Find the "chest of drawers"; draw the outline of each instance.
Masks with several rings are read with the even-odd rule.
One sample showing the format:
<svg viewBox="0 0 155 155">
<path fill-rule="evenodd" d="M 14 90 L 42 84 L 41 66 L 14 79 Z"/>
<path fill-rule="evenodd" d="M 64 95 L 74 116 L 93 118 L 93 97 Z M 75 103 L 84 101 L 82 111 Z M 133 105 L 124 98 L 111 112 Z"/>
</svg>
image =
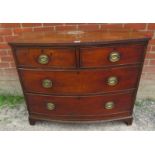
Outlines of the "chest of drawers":
<svg viewBox="0 0 155 155">
<path fill-rule="evenodd" d="M 13 53 L 24 94 L 29 114 L 29 121 L 32 126 L 38 120 L 74 121 L 80 121 L 121 120 L 125 122 L 129 125 L 132 124 L 133 116 L 132 118 L 133 109 L 137 91 L 142 69 L 147 45 L 150 38 L 143 33 L 137 32 L 130 30 L 120 30 L 116 31 L 112 30 L 106 30 L 104 31 L 95 31 L 91 32 L 83 31 L 71 31 L 49 32 L 40 32 L 24 33 L 17 39 L 9 43 L 12 48 Z"/>
</svg>

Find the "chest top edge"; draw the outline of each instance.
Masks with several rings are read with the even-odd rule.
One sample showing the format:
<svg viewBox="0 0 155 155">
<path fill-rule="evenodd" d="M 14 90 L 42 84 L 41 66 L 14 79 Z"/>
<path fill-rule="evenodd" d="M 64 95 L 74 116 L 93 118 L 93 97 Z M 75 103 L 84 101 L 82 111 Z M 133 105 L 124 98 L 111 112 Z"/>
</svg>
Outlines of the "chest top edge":
<svg viewBox="0 0 155 155">
<path fill-rule="evenodd" d="M 96 47 L 100 46 L 100 47 L 104 46 L 124 44 L 124 45 L 127 44 L 140 44 L 147 45 L 150 39 L 148 38 L 144 38 L 146 39 L 126 40 L 112 41 L 102 42 L 104 41 L 100 42 L 90 42 L 68 43 L 32 43 L 34 42 L 30 43 L 15 43 L 11 42 L 7 43 L 13 48 L 20 47 L 41 47 L 39 48 L 44 47 L 53 47 L 66 48 L 70 47 L 72 48 L 85 47 L 90 46 L 88 47 L 94 46 L 98 46 Z"/>
</svg>

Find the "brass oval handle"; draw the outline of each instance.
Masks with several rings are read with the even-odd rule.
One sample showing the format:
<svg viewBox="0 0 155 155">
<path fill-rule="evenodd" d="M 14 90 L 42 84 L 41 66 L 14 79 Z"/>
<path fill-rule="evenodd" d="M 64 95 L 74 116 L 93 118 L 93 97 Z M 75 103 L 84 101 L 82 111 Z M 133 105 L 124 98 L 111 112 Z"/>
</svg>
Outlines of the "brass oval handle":
<svg viewBox="0 0 155 155">
<path fill-rule="evenodd" d="M 49 62 L 49 58 L 48 55 L 45 54 L 41 54 L 38 58 L 38 62 L 41 64 L 47 64 Z"/>
<path fill-rule="evenodd" d="M 55 104 L 53 103 L 47 103 L 46 106 L 48 110 L 54 110 L 55 108 Z"/>
<path fill-rule="evenodd" d="M 110 101 L 105 104 L 105 109 L 109 110 L 114 108 L 115 104 L 113 101 Z"/>
<path fill-rule="evenodd" d="M 114 62 L 116 62 L 120 60 L 120 53 L 118 52 L 111 52 L 109 56 L 109 61 Z"/>
<path fill-rule="evenodd" d="M 51 88 L 53 84 L 52 85 L 52 81 L 48 79 L 44 79 L 42 82 L 42 86 L 45 88 Z"/>
<path fill-rule="evenodd" d="M 114 86 L 118 84 L 118 78 L 116 76 L 112 76 L 108 78 L 107 83 L 109 86 Z"/>
</svg>

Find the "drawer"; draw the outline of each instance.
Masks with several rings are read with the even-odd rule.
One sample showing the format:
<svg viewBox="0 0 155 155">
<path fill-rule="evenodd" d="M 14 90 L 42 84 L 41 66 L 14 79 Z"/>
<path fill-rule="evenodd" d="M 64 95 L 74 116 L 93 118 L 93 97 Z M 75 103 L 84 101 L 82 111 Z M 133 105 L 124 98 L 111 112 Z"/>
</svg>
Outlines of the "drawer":
<svg viewBox="0 0 155 155">
<path fill-rule="evenodd" d="M 41 48 L 17 48 L 16 52 L 15 52 L 17 60 L 17 62 L 18 66 L 23 67 L 42 67 L 63 68 L 75 68 L 76 66 L 76 62 L 75 49 L 73 48 Z"/>
<path fill-rule="evenodd" d="M 123 112 L 127 111 L 131 111 L 134 103 L 133 99 L 134 95 L 133 93 L 124 93 L 122 94 L 112 94 L 100 96 L 75 96 L 71 97 L 65 96 L 55 96 L 41 95 L 27 94 L 26 97 L 28 102 L 30 113 L 42 114 L 50 116 L 63 115 L 73 116 L 88 115 L 109 115 Z"/>
<path fill-rule="evenodd" d="M 71 70 L 61 71 L 41 70 L 25 69 L 19 70 L 23 83 L 24 88 L 26 92 L 44 93 L 47 94 L 81 94 L 107 92 L 115 91 L 119 90 L 123 90 L 132 88 L 136 88 L 136 84 L 138 80 L 140 68 L 137 66 L 134 66 L 130 67 L 121 67 L 106 69 L 100 69 L 94 70 L 96 69 L 88 70 L 75 70 L 69 71 Z"/>
<path fill-rule="evenodd" d="M 102 47 L 95 47 L 81 48 L 80 51 L 80 64 L 81 68 L 100 67 L 116 65 L 134 64 L 142 62 L 144 55 L 144 51 L 146 46 L 142 44 L 136 45 L 114 45 Z"/>
</svg>

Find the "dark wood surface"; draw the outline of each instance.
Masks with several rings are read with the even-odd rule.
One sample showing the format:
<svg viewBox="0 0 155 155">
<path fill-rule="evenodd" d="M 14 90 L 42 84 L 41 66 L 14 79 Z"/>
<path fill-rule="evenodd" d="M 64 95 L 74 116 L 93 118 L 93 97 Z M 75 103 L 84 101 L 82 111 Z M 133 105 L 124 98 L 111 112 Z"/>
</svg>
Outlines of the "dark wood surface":
<svg viewBox="0 0 155 155">
<path fill-rule="evenodd" d="M 96 115 L 102 115 L 100 116 L 114 114 L 122 112 L 131 111 L 133 100 L 134 93 L 129 92 L 131 93 L 126 92 L 128 93 L 116 94 L 101 95 L 85 96 L 59 96 L 53 96 L 41 95 L 27 94 L 28 103 L 30 107 L 30 113 L 45 114 L 49 116 L 58 115 L 60 116 L 63 115 L 77 116 L 84 115 L 91 115 L 89 116 Z M 114 102 L 114 108 L 112 109 L 107 109 L 105 108 L 105 104 L 110 101 Z M 47 106 L 47 103 L 51 103 L 55 104 L 55 109 L 53 110 L 48 110 L 46 106 Z"/>
<path fill-rule="evenodd" d="M 95 122 L 99 122 L 116 121 L 123 121 L 128 125 L 132 125 L 133 117 L 130 111 L 125 111 L 127 112 L 123 112 L 109 115 L 95 115 L 87 116 L 89 115 L 77 116 L 73 116 L 69 115 L 65 116 L 50 116 L 50 117 L 44 114 L 40 115 L 41 114 L 35 114 L 31 113 L 29 116 L 29 121 L 31 125 L 35 125 L 35 122 L 38 121 L 42 120 L 49 121 L 56 121 L 58 124 L 58 122 L 62 123 L 60 122 L 67 123 L 80 123 L 84 122 L 88 123 L 87 122 L 91 123 L 92 121 L 94 124 L 94 120 Z"/>
<path fill-rule="evenodd" d="M 136 84 L 138 79 L 139 71 L 139 66 L 134 66 L 130 67 L 125 67 L 113 68 L 101 69 L 95 70 L 97 69 L 89 70 L 84 70 L 76 71 L 78 70 L 70 71 L 65 71 L 35 70 L 29 69 L 20 70 L 20 74 L 23 82 L 25 91 L 28 92 L 38 93 L 53 94 L 79 95 L 93 93 L 102 93 L 114 91 L 123 90 L 134 88 L 136 88 Z M 112 76 L 116 76 L 118 79 L 118 84 L 114 86 L 109 86 L 107 83 L 108 78 Z M 53 85 L 52 88 L 45 88 L 42 86 L 42 82 L 44 79 L 48 79 L 52 81 Z"/>
<path fill-rule="evenodd" d="M 143 52 L 145 48 L 145 44 L 124 44 L 116 45 L 110 44 L 112 45 L 101 47 L 89 47 L 81 48 L 80 51 L 80 64 L 81 68 L 86 68 L 110 66 L 115 66 L 119 65 L 132 64 L 139 63 L 143 61 Z M 110 55 L 113 51 L 118 52 L 120 55 L 120 60 L 116 62 L 111 62 L 109 61 L 109 57 Z"/>
<path fill-rule="evenodd" d="M 49 45 L 54 45 L 58 46 L 65 45 L 76 45 L 91 44 L 89 45 L 95 44 L 102 43 L 100 44 L 109 43 L 120 42 L 139 41 L 146 41 L 150 39 L 150 37 L 145 33 L 147 32 L 139 32 L 131 30 L 125 29 L 114 30 L 112 29 L 107 29 L 109 30 L 89 31 L 69 31 L 47 32 L 27 32 L 22 34 L 15 40 L 9 43 L 11 45 L 42 45 L 44 46 L 48 44 Z"/>
<path fill-rule="evenodd" d="M 16 54 L 18 65 L 21 67 L 44 67 L 61 68 L 75 68 L 76 66 L 76 57 L 75 48 L 61 48 L 63 49 L 55 48 L 42 48 L 44 49 L 37 47 L 39 48 L 19 48 L 16 50 Z M 39 56 L 41 55 L 44 54 L 48 56 L 49 60 L 50 61 L 46 64 L 40 64 L 38 61 Z"/>
<path fill-rule="evenodd" d="M 82 68 L 91 68 L 109 66 L 113 66 L 120 65 L 141 63 L 143 60 L 143 52 L 145 48 L 145 44 L 143 43 L 141 44 L 133 44 L 127 45 L 129 44 L 113 45 L 114 44 L 104 47 L 91 47 L 79 48 L 78 52 L 79 52 L 79 63 L 79 67 Z M 76 61 L 76 48 L 41 48 L 37 47 L 39 48 L 18 48 L 15 52 L 19 68 L 20 67 L 27 67 L 54 68 L 62 68 L 60 69 L 67 68 L 76 68 L 77 63 Z M 120 55 L 120 60 L 117 62 L 110 62 L 109 59 L 110 54 L 114 51 L 117 51 Z M 38 57 L 43 54 L 44 54 L 48 56 L 49 57 L 49 61 L 48 63 L 43 65 L 38 62 Z"/>
<path fill-rule="evenodd" d="M 147 45 L 150 38 L 144 32 L 137 32 L 130 30 L 106 30 L 104 31 L 96 31 L 88 32 L 78 31 L 44 32 L 24 33 L 16 40 L 9 43 L 12 47 L 15 60 L 24 94 L 26 101 L 29 114 L 29 121 L 31 125 L 34 125 L 36 120 L 48 120 L 71 121 L 93 121 L 102 120 L 106 121 L 113 120 L 123 120 L 127 125 L 131 125 L 133 119 L 132 114 L 135 100 L 145 56 Z M 114 51 L 120 52 L 120 60 L 116 62 L 109 62 L 109 54 Z M 46 54 L 49 58 L 49 62 L 46 64 L 38 64 L 38 57 L 42 54 Z M 118 84 L 115 86 L 109 86 L 107 83 L 107 79 L 111 76 L 116 76 L 118 79 Z M 52 88 L 43 88 L 42 83 L 43 79 L 48 79 L 52 81 Z M 105 109 L 105 104 L 109 101 L 115 101 L 115 107 L 110 110 Z M 55 104 L 56 109 L 52 111 L 47 109 L 46 104 L 47 102 L 51 102 Z"/>
</svg>

